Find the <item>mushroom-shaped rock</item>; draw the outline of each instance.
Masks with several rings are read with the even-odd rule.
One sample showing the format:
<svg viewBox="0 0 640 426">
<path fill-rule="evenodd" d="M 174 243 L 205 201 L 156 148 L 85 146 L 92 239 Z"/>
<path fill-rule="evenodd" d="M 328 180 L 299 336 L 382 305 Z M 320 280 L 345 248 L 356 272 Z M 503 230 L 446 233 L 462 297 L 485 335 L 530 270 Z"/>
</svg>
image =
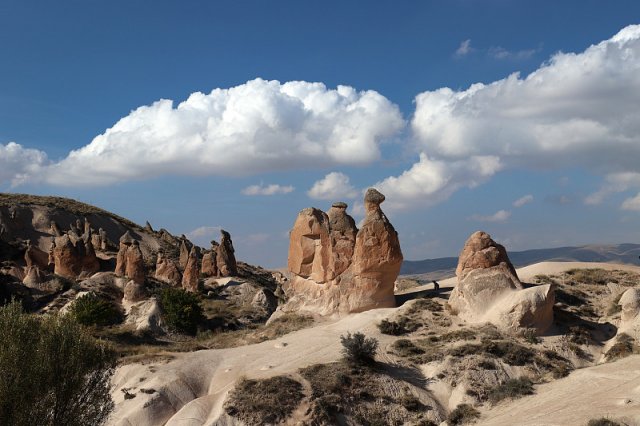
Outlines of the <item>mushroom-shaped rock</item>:
<svg viewBox="0 0 640 426">
<path fill-rule="evenodd" d="M 347 204 L 340 202 L 333 204 L 328 214 L 314 208 L 303 209 L 298 215 L 290 235 L 288 267 L 291 274 L 291 280 L 283 288 L 289 301 L 278 310 L 282 312 L 293 311 L 307 311 L 322 315 L 340 315 L 374 308 L 395 306 L 394 285 L 402 263 L 402 255 L 397 233 L 379 207 L 385 196 L 371 188 L 364 197 L 367 213 L 362 229 L 357 230 L 355 222 L 346 212 Z"/>
<path fill-rule="evenodd" d="M 198 253 L 194 245 L 190 250 L 187 263 L 184 272 L 182 279 L 182 287 L 186 290 L 192 292 L 199 292 L 199 282 L 198 259 Z"/>
<path fill-rule="evenodd" d="M 461 252 L 457 269 L 458 284 L 451 293 L 448 303 L 454 313 L 466 321 L 473 323 L 489 322 L 503 329 L 518 331 L 525 329 L 533 329 L 538 333 L 542 333 L 552 324 L 553 318 L 554 291 L 550 284 L 523 289 L 522 285 L 504 247 L 493 241 L 489 235 L 483 232 L 476 232 L 470 236 Z"/>
<path fill-rule="evenodd" d="M 343 202 L 337 202 L 332 205 L 327 214 L 329 221 L 331 248 L 331 258 L 329 268 L 330 272 L 329 274 L 331 279 L 341 274 L 350 266 L 354 252 L 356 237 L 358 231 L 354 219 L 346 213 L 347 204 Z"/>
<path fill-rule="evenodd" d="M 380 205 L 385 199 L 384 195 L 373 188 L 369 188 L 364 196 L 366 215 L 361 228 L 357 233 L 353 259 L 353 272 L 356 278 L 356 285 L 354 298 L 358 300 L 358 304 L 364 308 L 369 309 L 373 307 L 390 307 L 395 306 L 394 283 L 399 273 L 402 264 L 403 258 L 397 233 L 382 211 Z"/>
<path fill-rule="evenodd" d="M 230 234 L 226 230 L 221 230 L 221 238 L 220 243 L 216 250 L 216 261 L 218 272 L 218 276 L 225 277 L 238 275 L 237 264 L 234 252 L 235 252 Z"/>
<path fill-rule="evenodd" d="M 180 285 L 182 280 L 182 275 L 179 270 L 178 266 L 175 261 L 171 259 L 166 256 L 161 252 L 159 252 L 157 258 L 155 276 L 155 278 L 159 280 L 175 286 L 176 285 Z"/>
</svg>

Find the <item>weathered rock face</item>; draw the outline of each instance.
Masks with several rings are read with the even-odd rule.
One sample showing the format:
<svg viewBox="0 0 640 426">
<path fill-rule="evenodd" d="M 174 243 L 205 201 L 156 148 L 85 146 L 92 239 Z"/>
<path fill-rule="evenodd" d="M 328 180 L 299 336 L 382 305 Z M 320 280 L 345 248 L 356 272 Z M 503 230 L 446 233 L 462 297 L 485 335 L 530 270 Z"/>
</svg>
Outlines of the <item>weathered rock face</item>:
<svg viewBox="0 0 640 426">
<path fill-rule="evenodd" d="M 118 276 L 125 276 L 136 283 L 143 284 L 145 280 L 145 269 L 143 256 L 138 243 L 131 235 L 128 231 L 120 238 L 120 245 L 116 260 L 115 274 Z"/>
<path fill-rule="evenodd" d="M 184 272 L 182 279 L 182 287 L 186 290 L 192 292 L 199 292 L 199 282 L 198 259 L 198 253 L 196 247 L 192 247 L 189 253 L 188 260 Z"/>
<path fill-rule="evenodd" d="M 468 322 L 474 323 L 489 322 L 501 328 L 516 331 L 524 329 L 533 329 L 542 334 L 552 324 L 553 316 L 554 293 L 551 285 L 542 285 L 524 289 L 509 258 L 504 247 L 493 241 L 489 235 L 483 232 L 476 232 L 470 236 L 461 252 L 456 273 L 459 282 L 452 292 L 448 302 L 451 309 Z"/>
<path fill-rule="evenodd" d="M 288 269 L 294 274 L 303 278 L 310 279 L 318 283 L 323 283 L 327 281 L 329 275 L 329 265 L 331 261 L 331 244 L 328 215 L 317 208 L 305 208 L 299 214 L 290 233 L 290 242 L 288 260 Z"/>
<path fill-rule="evenodd" d="M 201 270 L 201 274 L 205 277 L 216 277 L 218 274 L 217 261 L 216 263 L 217 249 L 218 245 L 215 241 L 211 241 L 212 246 L 210 250 L 205 253 L 202 258 Z"/>
<path fill-rule="evenodd" d="M 285 311 L 303 310 L 324 315 L 343 314 L 376 308 L 396 306 L 393 290 L 403 259 L 397 233 L 380 208 L 385 197 L 374 189 L 369 189 L 365 197 L 366 215 L 362 229 L 358 230 L 353 219 L 346 212 L 347 205 L 343 203 L 334 203 L 328 214 L 314 208 L 303 209 L 298 215 L 290 235 L 288 268 L 292 275 L 291 281 L 282 286 L 289 300 L 280 310 Z"/>
<path fill-rule="evenodd" d="M 185 269 L 189 258 L 190 250 L 192 247 L 188 242 L 189 241 L 185 238 L 187 237 L 183 238 L 180 245 L 179 264 L 180 268 L 183 270 Z"/>
<path fill-rule="evenodd" d="M 145 280 L 145 269 L 143 256 L 138 243 L 135 241 L 129 248 L 126 254 L 126 264 L 125 275 L 133 281 L 140 284 L 143 284 Z"/>
<path fill-rule="evenodd" d="M 145 299 L 147 295 L 146 296 L 146 291 L 143 284 L 131 280 L 127 282 L 124 288 L 124 296 L 123 300 L 127 302 L 137 302 Z"/>
<path fill-rule="evenodd" d="M 227 231 L 221 229 L 221 238 L 220 243 L 216 250 L 216 261 L 218 272 L 218 276 L 225 277 L 238 275 L 237 264 L 234 252 L 235 252 L 230 235 Z"/>
<path fill-rule="evenodd" d="M 456 275 L 459 280 L 464 279 L 470 271 L 489 268 L 503 264 L 507 267 L 513 276 L 515 286 L 521 288 L 516 272 L 507 255 L 506 249 L 501 245 L 492 240 L 488 234 L 482 231 L 478 231 L 471 235 L 466 242 L 460 254 L 458 265 L 456 269 Z"/>
<path fill-rule="evenodd" d="M 168 283 L 172 285 L 180 285 L 182 280 L 182 276 L 175 261 L 167 257 L 161 252 L 159 252 L 157 258 L 155 276 L 155 278 L 164 282 Z"/>
<path fill-rule="evenodd" d="M 329 277 L 332 279 L 341 274 L 350 266 L 353 257 L 358 230 L 352 217 L 346 213 L 347 204 L 342 202 L 338 202 L 333 204 L 328 213 L 331 247 L 331 256 L 329 268 L 330 270 Z"/>
<path fill-rule="evenodd" d="M 54 265 L 54 273 L 69 279 L 76 279 L 82 275 L 87 276 L 99 271 L 100 265 L 95 253 L 90 242 L 81 239 L 73 240 L 69 234 L 65 234 L 60 237 L 56 237 L 51 252 Z"/>
</svg>

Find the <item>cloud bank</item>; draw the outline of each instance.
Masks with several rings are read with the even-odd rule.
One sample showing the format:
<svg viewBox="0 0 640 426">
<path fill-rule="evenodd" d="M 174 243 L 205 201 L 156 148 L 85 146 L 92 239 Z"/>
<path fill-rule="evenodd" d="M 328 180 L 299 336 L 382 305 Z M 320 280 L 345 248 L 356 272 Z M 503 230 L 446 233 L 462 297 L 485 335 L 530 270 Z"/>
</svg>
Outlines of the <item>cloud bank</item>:
<svg viewBox="0 0 640 426">
<path fill-rule="evenodd" d="M 412 198 L 425 204 L 445 199 L 460 187 L 476 185 L 501 170 L 520 168 L 532 170 L 557 169 L 578 167 L 603 175 L 610 181 L 621 174 L 640 173 L 640 78 L 640 25 L 625 28 L 610 39 L 588 48 L 582 53 L 558 53 L 531 74 L 522 79 L 518 73 L 490 84 L 473 84 L 466 90 L 457 91 L 447 88 L 424 92 L 415 97 L 416 109 L 410 123 L 415 151 L 421 152 L 420 161 L 400 176 L 388 178 L 380 183 L 389 192 L 388 199 L 406 205 Z M 595 203 L 612 190 L 609 185 L 590 199 Z M 628 199 L 627 207 L 634 204 Z"/>
<path fill-rule="evenodd" d="M 13 187 L 23 183 L 35 174 L 40 173 L 40 170 L 49 163 L 46 153 L 35 149 L 27 149 L 20 145 L 14 142 L 10 142 L 5 145 L 0 144 L 0 183 L 5 182 L 10 182 Z"/>
<path fill-rule="evenodd" d="M 160 100 L 150 105 L 137 108 L 87 145 L 71 152 L 66 158 L 48 168 L 43 179 L 48 183 L 58 185 L 102 185 L 162 175 L 222 175 L 226 176 L 253 175 L 269 171 L 327 167 L 337 165 L 366 165 L 380 157 L 379 145 L 403 129 L 405 123 L 397 106 L 375 91 L 358 91 L 345 85 L 329 90 L 324 84 L 299 81 L 283 83 L 257 79 L 229 89 L 216 89 L 208 94 L 197 92 L 175 107 L 172 100 Z"/>
<path fill-rule="evenodd" d="M 268 81 L 257 79 L 229 89 L 216 89 L 208 94 L 197 92 L 176 106 L 171 100 L 161 100 L 134 110 L 88 144 L 53 164 L 44 153 L 12 143 L 0 146 L 0 181 L 17 185 L 29 179 L 55 185 L 103 185 L 164 175 L 252 175 L 279 170 L 329 169 L 344 166 L 370 165 L 381 158 L 381 145 L 407 132 L 406 146 L 418 161 L 396 176 L 378 177 L 376 186 L 387 196 L 389 209 L 419 208 L 441 202 L 462 188 L 472 188 L 487 181 L 501 171 L 579 168 L 603 176 L 603 185 L 583 201 L 588 204 L 599 204 L 611 194 L 640 190 L 640 26 L 634 25 L 622 29 L 618 34 L 579 53 L 557 53 L 525 78 L 516 73 L 489 84 L 475 83 L 465 90 L 443 88 L 416 95 L 414 114 L 406 122 L 397 106 L 376 91 L 359 91 L 344 85 L 331 90 L 321 83 Z M 314 184 L 307 195 L 321 199 L 349 198 L 358 192 L 343 174 L 330 174 Z M 284 188 L 259 186 L 244 189 L 251 194 L 283 193 Z M 621 208 L 634 210 L 640 195 L 629 194 Z M 459 47 L 459 55 L 472 51 L 470 40 L 464 40 Z"/>
</svg>

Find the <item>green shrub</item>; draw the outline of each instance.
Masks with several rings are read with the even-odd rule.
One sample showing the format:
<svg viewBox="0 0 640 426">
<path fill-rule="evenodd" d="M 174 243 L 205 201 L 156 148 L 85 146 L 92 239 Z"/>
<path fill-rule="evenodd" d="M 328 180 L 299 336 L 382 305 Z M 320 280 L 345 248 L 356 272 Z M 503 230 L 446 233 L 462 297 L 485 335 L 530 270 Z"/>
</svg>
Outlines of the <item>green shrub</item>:
<svg viewBox="0 0 640 426">
<path fill-rule="evenodd" d="M 479 411 L 478 411 L 469 404 L 460 404 L 449 414 L 448 419 L 449 424 L 454 425 L 461 425 L 469 422 L 479 417 L 480 415 Z"/>
<path fill-rule="evenodd" d="M 122 314 L 115 305 L 111 302 L 101 298 L 94 293 L 91 292 L 73 301 L 69 312 L 77 322 L 83 325 L 90 326 L 96 325 L 99 326 L 106 326 L 122 322 Z"/>
<path fill-rule="evenodd" d="M 70 316 L 40 317 L 24 313 L 18 303 L 14 302 L 0 309 L 0 390 L 0 425 L 64 425 L 68 426 L 99 425 L 105 422 L 113 406 L 110 394 L 110 380 L 115 364 L 116 356 L 108 347 L 96 340 Z"/>
<path fill-rule="evenodd" d="M 374 338 L 367 338 L 362 332 L 357 332 L 352 335 L 348 332 L 347 336 L 341 335 L 340 338 L 343 348 L 342 353 L 347 360 L 356 364 L 365 364 L 372 363 L 378 348 L 378 341 Z"/>
<path fill-rule="evenodd" d="M 488 399 L 494 404 L 508 398 L 514 399 L 526 395 L 530 395 L 534 393 L 533 384 L 529 378 L 523 377 L 515 379 L 510 379 L 494 388 L 488 393 Z"/>
<path fill-rule="evenodd" d="M 290 378 L 282 376 L 278 376 L 260 380 L 252 380 L 244 379 L 232 390 L 225 405 L 225 411 L 230 415 L 240 419 L 249 425 L 276 424 L 288 418 L 303 398 L 302 385 L 298 382 Z"/>
<path fill-rule="evenodd" d="M 194 294 L 178 288 L 167 287 L 163 289 L 160 294 L 160 302 L 163 312 L 163 318 L 168 327 L 175 331 L 191 334 L 195 334 L 198 326 L 204 319 L 202 308 L 198 297 Z"/>
</svg>

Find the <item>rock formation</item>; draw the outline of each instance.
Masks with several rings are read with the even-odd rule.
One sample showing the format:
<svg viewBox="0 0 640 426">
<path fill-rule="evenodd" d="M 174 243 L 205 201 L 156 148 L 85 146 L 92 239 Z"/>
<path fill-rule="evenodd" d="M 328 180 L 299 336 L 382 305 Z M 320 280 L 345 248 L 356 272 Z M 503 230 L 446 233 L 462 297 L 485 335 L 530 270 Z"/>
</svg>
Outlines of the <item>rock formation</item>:
<svg viewBox="0 0 640 426">
<path fill-rule="evenodd" d="M 283 312 L 301 310 L 326 315 L 351 313 L 375 308 L 396 306 L 393 290 L 403 259 L 397 234 L 379 206 L 386 198 L 376 190 L 370 187 L 365 196 L 366 217 L 359 232 L 354 221 L 346 212 L 347 204 L 335 202 L 327 214 L 316 208 L 303 209 L 298 215 L 290 234 L 288 268 L 292 275 L 291 280 L 283 286 L 288 299 L 288 303 L 281 308 Z"/>
<path fill-rule="evenodd" d="M 125 276 L 136 283 L 143 284 L 145 280 L 145 271 L 143 255 L 140 249 L 138 241 L 134 239 L 128 231 L 120 238 L 120 245 L 116 260 L 115 274 L 118 276 Z"/>
<path fill-rule="evenodd" d="M 179 270 L 178 266 L 175 261 L 171 259 L 165 255 L 160 251 L 157 256 L 155 278 L 161 281 L 168 283 L 172 285 L 180 285 L 182 280 L 182 275 Z"/>
<path fill-rule="evenodd" d="M 51 234 L 55 237 L 59 237 L 63 235 L 63 234 L 58 225 L 55 221 L 51 221 L 50 226 L 50 230 Z"/>
<path fill-rule="evenodd" d="M 629 288 L 621 296 L 618 303 L 621 307 L 621 321 L 617 331 L 618 335 L 624 333 L 630 336 L 640 342 L 640 288 Z"/>
<path fill-rule="evenodd" d="M 126 302 L 137 302 L 145 299 L 147 295 L 146 296 L 146 291 L 143 284 L 133 281 L 135 280 L 131 280 L 126 283 L 124 290 L 124 295 L 123 300 Z"/>
<path fill-rule="evenodd" d="M 493 241 L 489 235 L 483 232 L 476 232 L 470 236 L 461 252 L 456 272 L 458 283 L 452 292 L 448 302 L 451 309 L 468 322 L 475 323 L 489 322 L 501 328 L 520 332 L 524 329 L 533 329 L 538 333 L 542 333 L 551 325 L 553 318 L 554 291 L 550 284 L 524 289 L 508 256 L 504 247 Z"/>
<path fill-rule="evenodd" d="M 216 250 L 216 261 L 218 272 L 218 276 L 225 277 L 238 275 L 237 266 L 233 245 L 230 234 L 226 230 L 221 230 L 221 238 L 220 243 Z"/>
<path fill-rule="evenodd" d="M 202 258 L 201 272 L 204 277 L 216 277 L 218 274 L 218 270 L 216 261 L 217 249 L 218 245 L 216 241 L 211 241 L 211 249 L 204 254 Z"/>
<path fill-rule="evenodd" d="M 187 263 L 184 272 L 182 279 L 182 287 L 186 290 L 192 292 L 198 292 L 199 288 L 199 282 L 198 259 L 198 253 L 194 245 L 190 250 Z"/>
<path fill-rule="evenodd" d="M 82 275 L 87 276 L 99 271 L 100 265 L 92 246 L 91 243 L 82 239 L 75 239 L 69 234 L 63 234 L 62 236 L 56 237 L 50 250 L 51 255 L 54 265 L 54 273 L 61 276 L 71 279 L 76 279 Z"/>
<path fill-rule="evenodd" d="M 179 259 L 179 265 L 181 270 L 185 269 L 188 261 L 191 247 L 191 245 L 188 245 L 188 241 L 185 237 L 181 239 Z"/>
</svg>

